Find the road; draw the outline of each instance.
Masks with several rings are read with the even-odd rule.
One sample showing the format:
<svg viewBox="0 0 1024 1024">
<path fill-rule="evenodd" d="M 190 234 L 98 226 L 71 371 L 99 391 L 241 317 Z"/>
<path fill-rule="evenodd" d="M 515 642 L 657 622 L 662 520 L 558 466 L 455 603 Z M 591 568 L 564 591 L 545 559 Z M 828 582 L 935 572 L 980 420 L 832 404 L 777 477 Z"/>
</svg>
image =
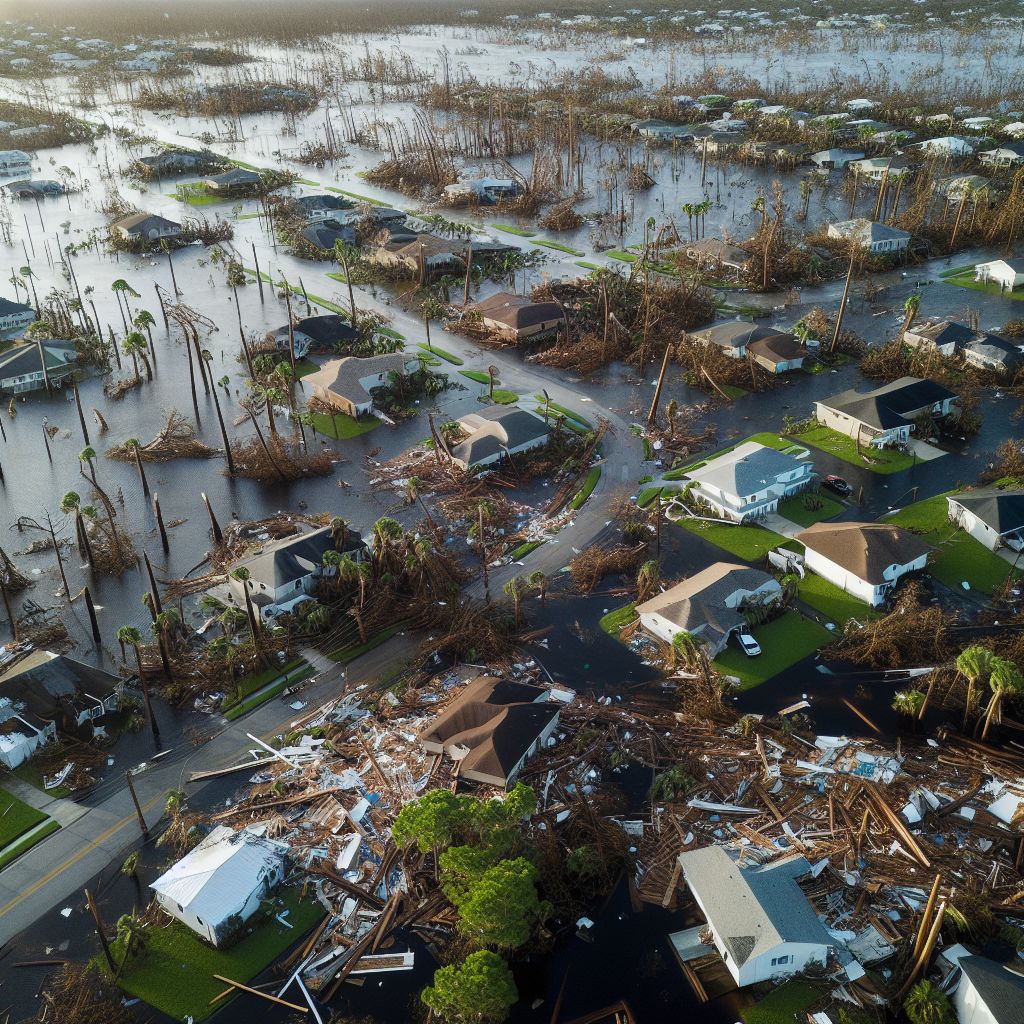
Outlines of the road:
<svg viewBox="0 0 1024 1024">
<path fill-rule="evenodd" d="M 56 817 L 68 823 L 0 873 L 0 947 L 53 908 L 79 902 L 83 887 L 98 873 L 120 862 L 139 844 L 140 828 L 127 786 L 115 787 L 95 806 L 74 805 L 78 812 L 68 813 L 68 801 L 60 801 Z M 257 746 L 246 737 L 247 732 L 266 741 L 286 730 L 303 712 L 294 711 L 279 699 L 273 699 L 231 724 L 222 719 L 223 726 L 204 746 L 176 748 L 150 768 L 134 776 L 135 786 L 147 825 L 154 826 L 163 813 L 166 796 L 172 790 L 185 789 L 190 799 L 199 796 L 207 784 L 186 785 L 185 781 L 191 772 L 217 769 L 244 762 L 248 750 Z M 345 667 L 332 663 L 319 674 L 315 686 L 305 688 L 298 697 L 312 709 L 362 683 L 371 684 L 397 666 L 414 660 L 419 642 L 408 634 L 399 634 Z M 238 775 L 239 783 L 245 778 L 244 771 Z"/>
</svg>

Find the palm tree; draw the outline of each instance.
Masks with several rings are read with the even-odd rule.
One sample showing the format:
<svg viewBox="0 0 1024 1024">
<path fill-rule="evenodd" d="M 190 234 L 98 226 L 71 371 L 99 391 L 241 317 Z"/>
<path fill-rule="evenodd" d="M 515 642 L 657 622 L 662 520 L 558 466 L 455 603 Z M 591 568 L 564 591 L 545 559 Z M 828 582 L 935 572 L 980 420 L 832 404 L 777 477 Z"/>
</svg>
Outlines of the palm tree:
<svg viewBox="0 0 1024 1024">
<path fill-rule="evenodd" d="M 258 647 L 259 628 L 251 597 L 251 573 L 246 567 L 240 566 L 230 572 L 231 578 L 242 584 L 245 597 L 246 612 L 249 622 L 251 636 L 254 647 Z"/>
<path fill-rule="evenodd" d="M 923 979 L 914 985 L 904 1001 L 903 1008 L 911 1024 L 954 1024 L 955 1018 L 947 996 L 929 980 Z"/>
<path fill-rule="evenodd" d="M 900 330 L 899 337 L 902 338 L 910 327 L 920 308 L 921 302 L 921 295 L 918 293 L 913 293 L 905 300 L 903 308 L 905 315 L 903 323 Z"/>
<path fill-rule="evenodd" d="M 323 553 L 322 558 L 323 576 L 331 580 L 330 587 L 336 590 L 341 582 L 340 577 L 340 569 L 344 556 L 337 550 L 329 549 Z"/>
<path fill-rule="evenodd" d="M 525 580 L 521 577 L 517 575 L 508 580 L 503 587 L 503 592 L 512 599 L 516 630 L 520 628 L 522 624 L 522 601 L 526 594 L 528 588 Z"/>
<path fill-rule="evenodd" d="M 137 674 L 143 694 L 146 711 L 155 740 L 159 741 L 159 727 L 154 716 L 148 684 L 142 665 L 140 647 L 142 640 L 141 632 L 133 626 L 121 626 L 117 632 L 117 638 L 124 656 L 126 646 L 133 648 L 137 670 Z"/>
<path fill-rule="evenodd" d="M 916 719 L 919 715 L 925 700 L 924 692 L 917 690 L 906 690 L 895 693 L 892 703 L 893 710 L 900 714 Z"/>
<path fill-rule="evenodd" d="M 542 570 L 534 570 L 527 578 L 529 583 L 537 592 L 541 602 L 542 606 L 546 603 L 546 595 L 549 582 L 547 575 Z"/>
<path fill-rule="evenodd" d="M 991 663 L 994 656 L 990 649 L 979 645 L 972 645 L 963 649 L 956 659 L 956 665 L 958 672 L 968 680 L 968 688 L 965 707 L 964 722 L 965 727 L 974 703 L 975 686 L 987 679 L 991 669 Z"/>
<path fill-rule="evenodd" d="M 24 265 L 19 270 L 19 274 L 28 280 L 31 285 L 34 309 L 39 310 L 39 303 L 34 282 L 36 276 L 29 265 Z"/>
<path fill-rule="evenodd" d="M 385 558 L 390 556 L 392 544 L 403 536 L 404 532 L 400 524 L 391 517 L 382 517 L 375 522 L 372 530 L 373 560 L 375 568 L 375 578 L 379 578 L 380 569 L 384 562 Z"/>
<path fill-rule="evenodd" d="M 97 457 L 96 450 L 89 445 L 81 450 L 79 457 L 80 462 L 87 464 L 89 471 L 89 475 L 95 487 L 96 485 L 95 465 L 94 461 Z"/>
<path fill-rule="evenodd" d="M 152 338 L 152 328 L 156 322 L 152 314 L 147 309 L 140 309 L 133 319 L 132 323 L 137 329 L 146 331 L 145 332 L 151 348 L 153 343 Z"/>
<path fill-rule="evenodd" d="M 76 492 L 70 490 L 61 499 L 60 507 L 62 512 L 74 515 L 77 542 L 80 553 L 85 553 L 89 566 L 94 567 L 94 560 L 92 548 L 82 520 L 83 514 L 80 495 Z"/>
<path fill-rule="evenodd" d="M 128 295 L 133 295 L 136 299 L 142 296 L 123 279 L 117 279 L 111 284 L 111 289 L 116 295 L 123 322 L 125 334 L 128 334 L 128 321 L 131 317 L 131 310 L 128 301 Z M 122 310 L 122 301 L 124 307 Z"/>
<path fill-rule="evenodd" d="M 348 521 L 342 517 L 336 516 L 331 519 L 330 525 L 332 540 L 336 551 L 343 552 L 346 550 L 348 541 L 350 534 L 350 525 Z"/>
<path fill-rule="evenodd" d="M 126 336 L 122 344 L 123 352 L 131 357 L 134 369 L 134 375 L 136 382 L 141 381 L 138 359 L 142 359 L 146 368 L 147 380 L 152 381 L 153 377 L 152 368 L 148 358 L 148 351 L 146 339 L 139 331 L 131 331 Z"/>
<path fill-rule="evenodd" d="M 992 721 L 1000 717 L 1001 703 L 1006 696 L 1019 694 L 1024 690 L 1024 675 L 1015 663 L 1003 658 L 996 656 L 992 658 L 989 679 L 989 684 L 992 694 L 987 708 L 980 738 L 985 739 Z"/>
<path fill-rule="evenodd" d="M 671 399 L 666 406 L 666 415 L 668 423 L 669 438 L 670 442 L 674 437 L 676 426 L 676 419 L 678 415 L 679 405 L 675 399 Z"/>
<path fill-rule="evenodd" d="M 699 655 L 699 641 L 690 633 L 684 630 L 673 636 L 671 644 L 671 662 L 673 666 L 680 660 L 686 665 L 692 664 Z"/>
<path fill-rule="evenodd" d="M 134 912 L 130 914 L 125 914 L 118 919 L 116 927 L 117 940 L 123 947 L 122 959 L 115 973 L 115 982 L 120 975 L 129 959 L 141 953 L 145 947 L 146 938 L 142 921 Z"/>
<path fill-rule="evenodd" d="M 652 595 L 660 579 L 660 569 L 657 560 L 648 560 L 643 563 L 638 571 L 636 579 L 637 593 L 637 601 L 642 602 Z"/>
<path fill-rule="evenodd" d="M 492 364 L 487 367 L 488 383 L 488 398 L 493 400 L 493 394 L 497 378 L 498 368 Z"/>
</svg>

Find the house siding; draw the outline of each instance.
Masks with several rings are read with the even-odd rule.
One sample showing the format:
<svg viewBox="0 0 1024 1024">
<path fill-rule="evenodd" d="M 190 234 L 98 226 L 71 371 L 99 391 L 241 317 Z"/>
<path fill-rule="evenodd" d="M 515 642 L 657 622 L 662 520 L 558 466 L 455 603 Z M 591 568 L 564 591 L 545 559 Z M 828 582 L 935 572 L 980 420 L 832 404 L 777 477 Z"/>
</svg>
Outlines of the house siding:
<svg viewBox="0 0 1024 1024">
<path fill-rule="evenodd" d="M 874 607 L 884 602 L 886 596 L 901 577 L 910 572 L 923 570 L 927 563 L 927 553 L 910 562 L 889 567 L 883 572 L 887 583 L 876 585 L 861 579 L 853 573 L 808 546 L 805 555 L 805 564 L 807 568 L 833 583 L 841 589 Z"/>
</svg>

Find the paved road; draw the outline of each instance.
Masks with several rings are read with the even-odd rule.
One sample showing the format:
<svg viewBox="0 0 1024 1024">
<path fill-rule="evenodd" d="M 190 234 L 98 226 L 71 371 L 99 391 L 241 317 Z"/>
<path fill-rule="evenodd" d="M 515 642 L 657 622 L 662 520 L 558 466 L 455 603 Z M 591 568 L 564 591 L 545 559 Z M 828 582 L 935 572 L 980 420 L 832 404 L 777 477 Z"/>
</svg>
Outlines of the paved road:
<svg viewBox="0 0 1024 1024">
<path fill-rule="evenodd" d="M 54 907 L 76 903 L 90 878 L 122 859 L 138 844 L 140 829 L 127 787 L 121 785 L 95 806 L 86 807 L 67 800 L 53 802 L 43 794 L 25 794 L 62 822 L 62 828 L 33 849 L 0 873 L 0 946 Z M 152 827 L 161 817 L 168 791 L 185 788 L 190 797 L 201 793 L 205 784 L 186 786 L 184 781 L 192 771 L 216 769 L 243 762 L 249 749 L 257 746 L 245 736 L 248 732 L 266 741 L 286 730 L 295 719 L 306 712 L 293 711 L 279 699 L 272 700 L 232 723 L 223 722 L 223 728 L 204 746 L 177 748 L 135 778 L 135 785 L 146 821 Z M 402 633 L 345 667 L 328 661 L 314 686 L 305 688 L 298 697 L 311 709 L 361 684 L 370 684 L 398 666 L 414 660 L 419 640 Z M 326 659 L 319 658 L 315 661 L 319 668 Z M 4 788 L 13 789 L 5 779 Z"/>
</svg>

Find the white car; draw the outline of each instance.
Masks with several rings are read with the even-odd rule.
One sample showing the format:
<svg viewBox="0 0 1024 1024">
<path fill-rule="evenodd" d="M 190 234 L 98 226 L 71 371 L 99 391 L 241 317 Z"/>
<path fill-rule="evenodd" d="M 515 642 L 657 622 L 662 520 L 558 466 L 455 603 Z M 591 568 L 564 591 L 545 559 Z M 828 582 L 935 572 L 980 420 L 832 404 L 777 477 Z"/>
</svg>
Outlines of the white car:
<svg viewBox="0 0 1024 1024">
<path fill-rule="evenodd" d="M 755 639 L 749 632 L 744 630 L 737 634 L 737 639 L 741 649 L 748 657 L 753 657 L 761 654 L 761 649 L 758 643 Z"/>
</svg>

